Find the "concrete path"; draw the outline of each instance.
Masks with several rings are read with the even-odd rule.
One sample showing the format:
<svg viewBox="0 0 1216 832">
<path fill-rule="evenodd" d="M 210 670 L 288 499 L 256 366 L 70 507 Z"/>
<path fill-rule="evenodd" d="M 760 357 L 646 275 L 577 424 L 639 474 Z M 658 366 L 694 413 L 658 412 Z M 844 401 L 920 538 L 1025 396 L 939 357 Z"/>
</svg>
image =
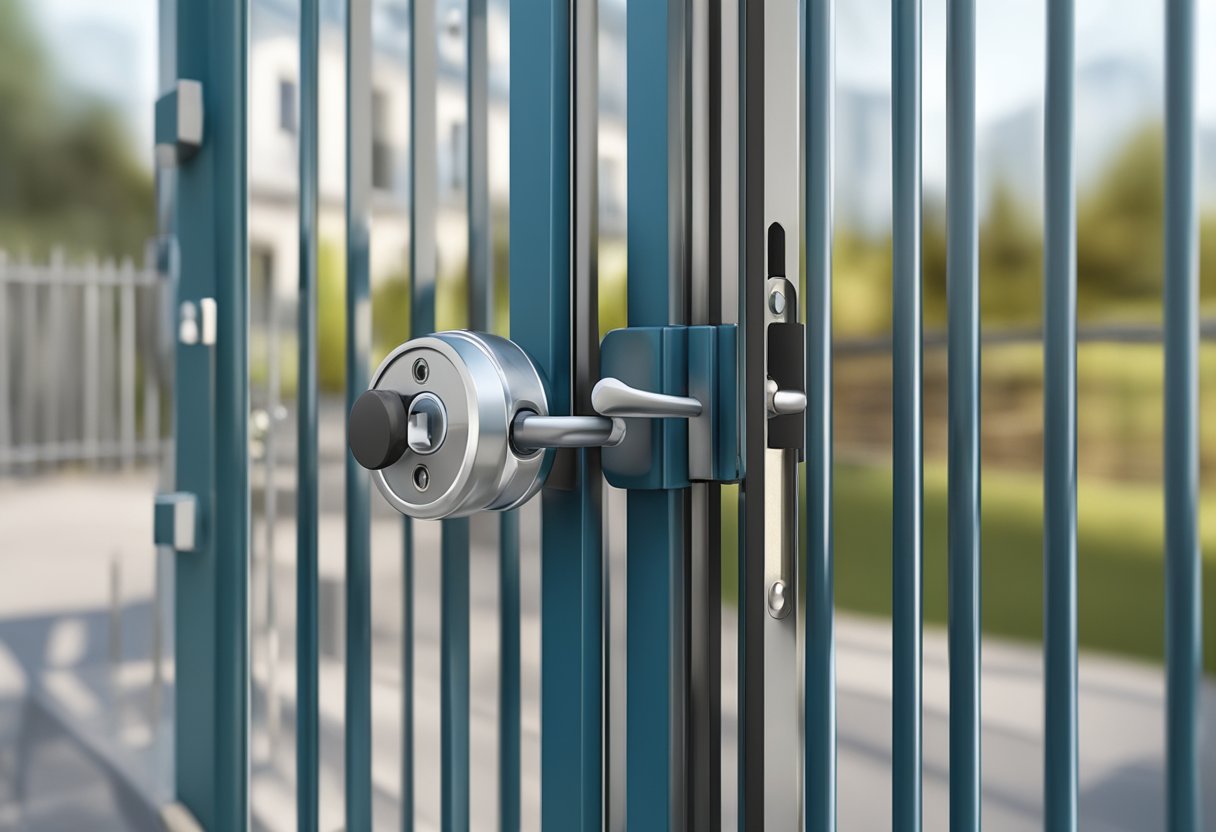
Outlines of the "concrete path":
<svg viewBox="0 0 1216 832">
<path fill-rule="evenodd" d="M 157 703 L 151 682 L 156 558 L 149 543 L 152 481 L 143 475 L 0 482 L 0 736 L 0 830 L 144 829 L 139 800 L 164 800 L 171 792 L 171 661 L 164 666 L 165 698 Z M 1162 828 L 1162 679 L 1160 668 L 1087 654 L 1081 664 L 1081 817 L 1084 830 L 1146 830 Z M 258 828 L 294 829 L 294 529 L 286 520 L 275 525 L 276 567 L 264 557 L 265 527 L 255 524 L 252 597 L 254 697 L 253 800 Z M 984 645 L 984 811 L 987 830 L 1040 829 L 1042 732 L 1041 654 L 1033 647 L 987 639 Z M 887 622 L 838 615 L 840 829 L 889 829 L 890 658 Z M 377 506 L 373 526 L 373 771 L 376 828 L 397 829 L 400 786 L 401 523 Z M 493 830 L 497 797 L 497 595 L 493 522 L 477 521 L 473 528 L 472 821 L 476 830 Z M 419 829 L 439 829 L 439 575 L 437 526 L 420 523 L 416 578 L 415 788 Z M 337 829 L 342 825 L 342 522 L 332 510 L 321 515 L 322 631 L 322 828 Z M 525 516 L 523 655 L 524 827 L 535 829 L 539 795 L 539 627 L 535 553 L 536 512 Z M 931 629 L 925 637 L 925 829 L 947 829 L 948 715 L 945 633 Z M 724 689 L 725 814 L 733 814 L 734 688 Z M 1204 754 L 1208 781 L 1216 785 L 1216 686 L 1205 689 Z M 278 653 L 272 674 L 265 610 L 269 585 L 275 589 Z M 734 673 L 733 625 L 727 615 L 723 672 Z M 109 613 L 114 562 L 121 564 L 118 613 Z M 619 583 L 622 569 L 615 535 L 609 545 L 613 580 Z M 615 829 L 622 829 L 619 791 L 609 794 Z M 1216 823 L 1216 786 L 1207 792 L 1209 823 Z M 612 682 L 614 713 L 620 714 L 620 677 Z"/>
</svg>

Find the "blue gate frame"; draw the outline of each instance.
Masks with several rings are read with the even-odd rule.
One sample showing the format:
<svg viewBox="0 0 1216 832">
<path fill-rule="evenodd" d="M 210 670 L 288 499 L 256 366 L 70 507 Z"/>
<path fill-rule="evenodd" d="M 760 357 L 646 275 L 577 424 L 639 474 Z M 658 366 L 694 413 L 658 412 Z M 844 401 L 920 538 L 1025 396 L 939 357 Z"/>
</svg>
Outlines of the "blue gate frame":
<svg viewBox="0 0 1216 832">
<path fill-rule="evenodd" d="M 179 550 L 176 563 L 176 797 L 205 829 L 241 829 L 249 826 L 247 88 L 248 0 L 176 0 L 176 76 L 202 86 L 202 141 L 185 153 L 180 86 L 158 104 L 158 144 L 176 144 L 176 495 L 157 501 L 157 540 Z M 740 272 L 741 390 L 763 382 L 757 327 L 765 325 L 746 282 L 775 270 L 761 171 L 765 163 L 765 97 L 783 79 L 765 76 L 766 15 L 781 5 L 760 0 L 663 0 L 628 4 L 629 318 L 630 327 L 732 324 L 722 289 Z M 596 4 L 593 0 L 515 0 L 511 4 L 510 331 L 550 381 L 554 413 L 591 413 L 590 386 L 600 376 L 596 277 Z M 718 643 L 690 621 L 716 626 L 720 589 L 711 576 L 720 553 L 717 481 L 629 490 L 625 811 L 629 830 L 689 828 L 720 823 L 719 704 L 705 696 L 720 682 L 713 656 Z M 1167 818 L 1170 832 L 1198 832 L 1202 797 L 1197 727 L 1201 681 L 1201 575 L 1198 530 L 1198 270 L 1197 270 L 1195 0 L 1166 0 L 1165 480 L 1167 598 Z M 1073 0 L 1049 3 L 1047 26 L 1044 511 L 1045 829 L 1077 829 L 1076 183 L 1073 157 L 1075 13 Z M 980 765 L 980 293 L 976 207 L 976 0 L 948 0 L 950 815 L 953 830 L 981 829 Z M 785 0 L 800 11 L 805 246 L 805 740 L 798 808 L 807 830 L 836 828 L 836 705 L 833 608 L 831 282 L 834 2 Z M 923 367 L 921 232 L 921 0 L 892 0 L 893 237 L 893 828 L 919 830 L 922 816 Z M 542 641 L 541 824 L 545 829 L 601 829 L 608 814 L 601 454 L 593 449 L 559 453 L 541 498 Z M 317 391 L 318 48 L 321 0 L 300 0 L 300 379 L 298 505 L 298 829 L 318 829 Z M 740 829 L 773 828 L 765 819 L 765 536 L 759 530 L 755 411 L 739 403 L 743 438 L 741 528 Z M 370 374 L 371 0 L 348 0 L 347 17 L 347 378 L 348 406 Z M 346 827 L 371 828 L 370 496 L 367 475 L 347 454 Z M 469 829 L 469 520 L 446 520 L 443 526 L 442 728 L 443 825 L 448 831 Z M 434 2 L 416 0 L 411 6 L 411 335 L 435 329 Z M 494 323 L 487 143 L 487 0 L 467 0 L 470 291 L 467 322 L 488 331 Z M 500 828 L 521 828 L 519 522 L 514 512 L 500 520 L 501 625 Z M 413 560 L 411 521 L 405 520 L 402 829 L 413 829 Z M 737 234 L 738 264 L 696 248 L 715 235 Z M 740 203 L 730 205 L 720 179 L 737 149 Z M 727 124 L 715 95 L 738 95 L 740 124 Z M 739 66 L 727 63 L 722 43 L 738 34 Z"/>
</svg>

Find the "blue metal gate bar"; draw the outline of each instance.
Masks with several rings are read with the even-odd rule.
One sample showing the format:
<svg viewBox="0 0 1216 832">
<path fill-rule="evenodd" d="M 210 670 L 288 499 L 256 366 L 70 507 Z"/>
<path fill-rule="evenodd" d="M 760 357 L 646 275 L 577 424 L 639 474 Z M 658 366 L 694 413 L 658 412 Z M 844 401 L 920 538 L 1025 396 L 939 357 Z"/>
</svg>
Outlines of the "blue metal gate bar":
<svg viewBox="0 0 1216 832">
<path fill-rule="evenodd" d="M 441 781 L 442 830 L 453 832 L 467 832 L 469 825 L 469 604 L 470 581 L 469 568 L 470 524 L 469 517 L 442 521 L 441 528 Z"/>
<path fill-rule="evenodd" d="M 299 328 L 297 496 L 297 598 L 296 609 L 297 633 L 296 657 L 297 669 L 296 747 L 297 765 L 297 826 L 300 832 L 317 832 L 319 820 L 319 737 L 318 544 L 319 473 L 317 334 L 317 234 L 319 162 L 318 149 L 318 83 L 320 20 L 319 0 L 302 0 L 300 13 L 299 228 Z"/>
<path fill-rule="evenodd" d="M 488 165 L 488 83 L 487 0 L 467 0 L 466 41 L 466 188 L 468 232 L 469 326 L 472 330 L 488 332 L 493 328 L 494 315 L 493 264 Z"/>
<path fill-rule="evenodd" d="M 410 250 L 411 310 L 410 337 L 417 337 L 433 330 L 435 318 L 435 289 L 437 278 L 436 222 L 437 202 L 436 163 L 437 155 L 435 126 L 436 110 L 435 90 L 436 70 L 435 17 L 434 0 L 416 0 L 410 3 L 410 110 L 409 114 Z M 415 537 L 412 520 L 406 516 L 403 520 L 403 635 L 402 658 L 403 677 L 401 823 L 403 832 L 414 830 L 414 636 L 415 587 L 414 582 Z"/>
<path fill-rule="evenodd" d="M 1194 0 L 1168 0 L 1166 7 L 1166 179 L 1164 314 L 1165 401 L 1166 603 L 1167 715 L 1167 828 L 1172 832 L 1197 832 L 1202 826 L 1199 744 L 1199 717 L 1202 669 L 1202 583 L 1198 523 L 1198 227 L 1196 193 L 1195 49 L 1196 17 Z"/>
<path fill-rule="evenodd" d="M 807 0 L 804 26 L 806 185 L 806 222 L 807 396 L 807 544 L 805 704 L 806 825 L 808 832 L 835 832 L 837 816 L 837 744 L 834 615 L 834 576 L 832 366 L 832 195 L 834 35 L 834 0 Z"/>
<path fill-rule="evenodd" d="M 369 292 L 371 185 L 371 0 L 348 0 L 346 11 L 346 232 L 347 238 L 346 297 L 346 410 L 348 414 L 369 379 L 370 323 Z M 346 828 L 371 829 L 371 639 L 370 511 L 369 476 L 347 451 L 345 476 L 346 596 L 345 734 Z"/>
<path fill-rule="evenodd" d="M 511 4 L 511 85 L 518 93 L 510 97 L 512 206 L 511 215 L 511 331 L 516 341 L 533 359 L 550 383 L 550 413 L 572 412 L 572 302 L 571 57 L 571 5 L 560 0 L 529 0 Z M 566 479 L 574 490 L 560 490 L 554 480 L 542 491 L 541 566 L 541 829 L 600 830 L 602 821 L 602 694 L 600 661 L 602 630 L 600 615 L 601 569 L 598 506 L 586 498 L 589 478 L 586 452 L 578 452 L 563 460 L 552 476 Z"/>
<path fill-rule="evenodd" d="M 441 585 L 441 633 L 440 656 L 441 705 L 440 720 L 441 748 L 441 828 L 455 832 L 467 832 L 469 825 L 469 678 L 470 518 L 443 520 L 440 531 Z M 468 291 L 467 324 L 474 329 L 482 329 L 477 304 L 479 296 L 483 303 L 488 292 L 479 290 L 478 284 L 487 282 L 475 224 L 482 219 L 477 202 L 479 185 L 473 164 L 476 151 L 472 131 L 476 126 L 474 92 L 472 15 L 474 6 L 469 2 L 465 24 L 469 51 L 466 55 L 466 120 L 468 153 L 465 179 L 468 211 L 467 260 Z M 436 330 L 437 324 L 433 314 L 430 321 L 420 321 L 424 326 L 417 335 Z M 434 85 L 417 89 L 418 94 L 434 97 L 437 93 Z M 434 29 L 418 33 L 435 39 Z M 420 125 L 420 129 L 433 131 L 435 126 Z"/>
<path fill-rule="evenodd" d="M 499 573 L 500 589 L 500 618 L 499 765 L 500 832 L 517 832 L 521 827 L 521 793 L 520 626 L 520 531 L 518 510 L 504 513 L 500 529 Z"/>
<path fill-rule="evenodd" d="M 893 480 L 892 564 L 893 574 L 892 625 L 893 652 L 892 817 L 893 829 L 918 832 L 922 824 L 922 680 L 923 550 L 922 259 L 921 88 L 921 0 L 892 0 L 893 253 Z"/>
<path fill-rule="evenodd" d="M 686 542 L 686 491 L 630 491 L 627 496 L 626 820 L 629 830 L 682 830 L 682 695 Z M 627 4 L 627 140 L 629 149 L 627 178 L 628 320 L 630 326 L 664 326 L 685 321 L 683 283 L 687 269 L 683 260 L 684 157 L 685 5 L 682 0 Z"/>
<path fill-rule="evenodd" d="M 975 134 L 975 0 L 950 0 L 948 7 L 947 46 L 948 264 L 948 425 L 949 596 L 950 774 L 950 829 L 977 832 L 981 828 L 980 611 L 980 406 L 979 285 Z"/>
<path fill-rule="evenodd" d="M 202 82 L 207 136 L 198 154 L 179 169 L 176 232 L 180 249 L 179 303 L 214 297 L 217 315 L 216 344 L 178 344 L 175 422 L 178 435 L 190 440 L 176 442 L 177 490 L 196 495 L 202 524 L 199 549 L 176 558 L 176 712 L 179 716 L 175 752 L 177 795 L 202 826 L 209 829 L 244 829 L 248 823 L 248 542 L 249 536 L 248 423 L 246 81 L 247 3 L 243 0 L 183 3 L 177 13 L 177 77 Z"/>
<path fill-rule="evenodd" d="M 1048 830 L 1075 830 L 1077 826 L 1078 772 L 1077 672 L 1076 368 L 1076 253 L 1073 133 L 1075 12 L 1072 0 L 1058 0 L 1048 4 L 1045 145 L 1045 186 L 1044 393 L 1045 422 L 1044 445 L 1044 661 L 1045 683 L 1044 826 Z"/>
<path fill-rule="evenodd" d="M 489 81 L 487 21 L 487 0 L 467 0 L 466 41 L 466 172 L 468 275 L 468 311 L 469 327 L 474 330 L 488 332 L 493 328 L 494 279 L 488 160 L 488 87 Z M 509 546 L 506 537 L 508 521 L 504 514 L 477 518 L 473 522 L 496 522 L 500 528 L 499 543 L 500 552 Z M 467 729 L 464 741 L 464 802 L 467 819 L 469 782 L 468 767 L 469 739 Z M 466 633 L 464 711 L 467 720 L 469 714 L 468 677 L 468 650 Z M 465 546 L 465 571 L 466 631 L 468 614 L 468 542 Z M 499 722 L 520 718 L 517 708 L 513 713 L 499 712 Z"/>
</svg>

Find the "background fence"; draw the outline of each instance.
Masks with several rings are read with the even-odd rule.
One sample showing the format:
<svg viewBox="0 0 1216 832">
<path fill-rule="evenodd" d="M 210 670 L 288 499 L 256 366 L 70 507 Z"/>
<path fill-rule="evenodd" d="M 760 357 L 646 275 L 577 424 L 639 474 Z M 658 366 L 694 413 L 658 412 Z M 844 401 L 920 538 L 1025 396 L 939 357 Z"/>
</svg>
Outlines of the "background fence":
<svg viewBox="0 0 1216 832">
<path fill-rule="evenodd" d="M 141 266 L 129 260 L 70 262 L 58 253 L 42 264 L 0 253 L 0 474 L 27 473 L 74 466 L 129 466 L 159 460 L 163 445 L 167 362 L 163 361 L 167 294 L 149 255 Z"/>
</svg>

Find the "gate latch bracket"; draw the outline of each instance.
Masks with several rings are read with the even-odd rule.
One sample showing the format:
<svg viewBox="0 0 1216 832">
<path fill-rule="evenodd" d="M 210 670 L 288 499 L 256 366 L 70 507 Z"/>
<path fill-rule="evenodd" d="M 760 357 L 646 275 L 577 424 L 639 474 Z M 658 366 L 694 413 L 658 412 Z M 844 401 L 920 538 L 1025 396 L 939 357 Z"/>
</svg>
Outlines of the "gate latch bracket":
<svg viewBox="0 0 1216 832">
<path fill-rule="evenodd" d="M 166 546 L 178 552 L 192 552 L 200 549 L 201 537 L 200 533 L 201 527 L 198 500 L 194 494 L 178 492 L 156 494 L 154 506 L 154 545 L 159 546 Z"/>
<path fill-rule="evenodd" d="M 607 481 L 614 487 L 647 490 L 680 489 L 695 481 L 735 482 L 741 477 L 737 397 L 738 381 L 737 327 L 733 325 L 707 326 L 632 327 L 610 331 L 602 341 L 600 355 L 601 372 L 605 380 L 614 379 L 621 383 L 610 387 L 602 381 L 593 395 L 593 404 L 602 415 L 625 417 L 626 430 L 623 442 L 602 449 L 602 468 Z M 682 413 L 673 399 L 666 412 L 661 401 L 648 411 L 644 402 L 647 398 L 676 397 L 694 400 L 701 405 Z"/>
<path fill-rule="evenodd" d="M 198 80 L 178 79 L 172 89 L 160 96 L 155 103 L 155 151 L 157 164 L 163 168 L 175 167 L 189 160 L 200 150 L 203 142 L 204 116 L 202 84 Z"/>
</svg>

